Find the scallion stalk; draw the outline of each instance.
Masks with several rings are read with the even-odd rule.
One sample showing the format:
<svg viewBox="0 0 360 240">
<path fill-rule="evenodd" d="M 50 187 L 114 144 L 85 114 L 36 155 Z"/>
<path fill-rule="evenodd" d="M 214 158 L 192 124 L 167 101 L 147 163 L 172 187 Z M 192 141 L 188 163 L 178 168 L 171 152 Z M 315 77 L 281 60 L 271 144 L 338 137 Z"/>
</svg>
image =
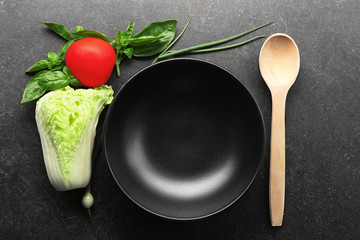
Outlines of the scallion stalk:
<svg viewBox="0 0 360 240">
<path fill-rule="evenodd" d="M 259 29 L 267 26 L 273 23 L 274 22 L 270 22 L 263 25 L 254 28 L 239 34 L 230 37 L 215 41 L 198 45 L 197 45 L 179 50 L 175 50 L 170 52 L 169 51 L 163 54 L 160 54 L 157 59 L 163 59 L 168 57 L 177 55 L 191 52 L 193 53 L 208 52 L 222 50 L 235 47 L 238 46 L 243 45 L 249 42 L 264 36 L 259 36 L 241 43 L 223 47 L 210 49 L 205 50 L 207 48 L 224 43 L 228 42 L 246 35 Z M 199 51 L 200 49 L 204 49 L 205 51 Z"/>
</svg>

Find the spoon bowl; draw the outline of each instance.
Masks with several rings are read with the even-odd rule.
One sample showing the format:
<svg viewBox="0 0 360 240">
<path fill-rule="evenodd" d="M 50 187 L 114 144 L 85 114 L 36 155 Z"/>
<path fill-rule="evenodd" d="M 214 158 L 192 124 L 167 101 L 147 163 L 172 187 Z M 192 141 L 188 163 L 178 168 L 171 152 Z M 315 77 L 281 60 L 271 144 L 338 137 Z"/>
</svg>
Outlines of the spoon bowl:
<svg viewBox="0 0 360 240">
<path fill-rule="evenodd" d="M 300 66 L 300 62 L 299 51 L 297 46 L 293 39 L 289 36 L 282 33 L 278 33 L 271 36 L 266 40 L 261 49 L 260 54 L 259 61 L 261 74 L 266 82 L 270 89 L 275 87 L 276 88 L 280 86 L 287 86 L 290 88 L 295 81 L 299 71 Z"/>
<path fill-rule="evenodd" d="M 272 115 L 271 132 L 270 155 L 269 193 L 270 216 L 272 226 L 282 226 L 285 196 L 285 108 L 286 98 L 288 91 L 295 81 L 299 72 L 300 62 L 299 50 L 294 40 L 288 35 L 282 33 L 278 33 L 269 37 L 264 43 L 260 51 L 259 62 L 260 71 L 262 76 L 269 88 L 272 96 Z"/>
</svg>

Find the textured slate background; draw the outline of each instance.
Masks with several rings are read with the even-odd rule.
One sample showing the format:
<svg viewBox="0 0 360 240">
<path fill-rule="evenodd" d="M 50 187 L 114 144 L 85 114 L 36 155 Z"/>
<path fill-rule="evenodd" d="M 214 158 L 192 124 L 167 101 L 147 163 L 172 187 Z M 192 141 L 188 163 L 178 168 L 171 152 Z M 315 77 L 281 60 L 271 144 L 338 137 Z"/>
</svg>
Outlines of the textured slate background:
<svg viewBox="0 0 360 240">
<path fill-rule="evenodd" d="M 0 5 L 0 128 L 1 132 L 0 149 L 0 239 L 222 239 L 357 239 L 360 233 L 360 151 L 359 147 L 360 129 L 360 88 L 359 73 L 360 3 L 356 0 L 307 1 L 273 0 L 267 1 L 221 0 L 178 0 L 174 1 L 148 0 L 65 1 L 46 0 L 1 0 Z M 124 196 L 111 177 L 103 153 L 97 163 L 93 178 L 93 193 L 96 200 L 91 219 L 81 205 L 82 190 L 66 192 L 56 192 L 48 181 L 42 157 L 41 145 L 34 119 L 35 102 L 20 105 L 23 91 L 31 76 L 23 74 L 35 61 L 46 58 L 47 51 L 58 51 L 65 42 L 40 24 L 41 21 L 62 23 L 69 29 L 79 25 L 113 36 L 117 30 L 124 30 L 129 22 L 135 20 L 137 32 L 151 22 L 172 19 L 178 19 L 178 32 L 184 25 L 191 14 L 192 22 L 175 49 L 226 37 L 272 20 L 274 24 L 257 33 L 269 35 L 278 31 L 290 34 L 298 44 L 301 54 L 301 67 L 299 76 L 288 95 L 286 119 L 286 147 L 287 155 L 286 202 L 283 228 L 270 227 L 268 204 L 269 133 L 271 109 L 270 94 L 259 73 L 258 56 L 263 39 L 237 49 L 209 54 L 191 56 L 221 65 L 236 75 L 252 93 L 259 104 L 264 117 L 267 130 L 267 154 L 253 183 L 243 197 L 228 209 L 212 217 L 193 222 L 176 222 L 160 219 L 140 209 Z M 116 91 L 131 76 L 151 63 L 151 59 L 137 59 L 123 62 L 121 79 L 111 76 L 110 83 Z"/>
</svg>

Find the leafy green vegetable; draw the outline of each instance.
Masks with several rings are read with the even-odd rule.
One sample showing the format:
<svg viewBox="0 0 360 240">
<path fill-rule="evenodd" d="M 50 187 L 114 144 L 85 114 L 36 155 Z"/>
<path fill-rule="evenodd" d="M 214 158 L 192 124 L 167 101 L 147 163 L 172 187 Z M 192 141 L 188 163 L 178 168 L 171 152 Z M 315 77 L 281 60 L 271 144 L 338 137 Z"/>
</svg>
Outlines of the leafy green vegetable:
<svg viewBox="0 0 360 240">
<path fill-rule="evenodd" d="M 71 40 L 66 43 L 64 45 L 59 51 L 58 58 L 59 59 L 63 60 L 67 51 L 71 44 L 75 42 L 75 40 Z"/>
<path fill-rule="evenodd" d="M 38 83 L 38 85 L 42 88 L 46 90 L 55 90 L 66 87 L 70 84 L 74 86 L 81 86 L 80 82 L 72 75 L 69 69 L 65 66 L 62 71 L 43 71 L 43 74 L 42 74 L 37 77 Z"/>
<path fill-rule="evenodd" d="M 120 39 L 118 42 L 123 43 L 121 44 L 126 43 L 126 41 L 132 38 L 134 34 L 134 27 L 135 23 L 134 21 L 130 23 L 127 28 L 123 33 L 120 31 L 119 30 L 117 35 L 119 35 Z"/>
<path fill-rule="evenodd" d="M 98 38 L 103 40 L 109 43 L 110 43 L 110 41 L 108 37 L 104 34 L 93 30 L 80 30 L 78 31 L 73 33 L 74 38 L 77 40 L 88 37 Z"/>
<path fill-rule="evenodd" d="M 69 83 L 70 84 L 73 86 L 79 86 L 77 87 L 81 86 L 80 82 L 72 75 L 69 69 L 65 66 L 63 69 L 63 72 L 66 78 L 66 79 Z"/>
<path fill-rule="evenodd" d="M 66 52 L 69 47 L 75 40 L 70 40 L 60 49 L 59 54 L 52 52 L 48 53 L 48 60 L 41 60 L 37 62 L 25 72 L 27 73 L 41 71 L 34 75 L 30 81 L 25 89 L 21 103 L 29 102 L 37 99 L 43 95 L 47 90 L 51 91 L 63 88 L 70 84 L 73 86 L 81 86 L 80 82 L 72 75 L 67 67 L 64 67 L 63 62 Z M 63 71 L 58 71 L 63 69 Z"/>
<path fill-rule="evenodd" d="M 156 22 L 152 23 L 135 35 L 129 40 L 129 44 L 133 49 L 133 55 L 137 57 L 145 57 L 152 56 L 164 50 L 173 39 L 175 35 L 176 31 L 177 21 L 175 20 L 169 20 L 162 22 Z"/>
<path fill-rule="evenodd" d="M 67 31 L 66 27 L 61 24 L 52 23 L 48 22 L 41 22 L 48 27 L 53 31 L 64 38 L 69 41 L 73 38 L 72 37 L 68 30 Z"/>
<path fill-rule="evenodd" d="M 39 77 L 38 83 L 40 87 L 46 90 L 56 90 L 62 88 L 63 88 L 69 85 L 69 83 L 67 80 L 66 76 L 63 72 L 59 71 L 47 71 Z"/>
<path fill-rule="evenodd" d="M 59 59 L 57 54 L 54 52 L 48 52 L 49 65 L 49 69 L 51 69 L 56 66 L 58 66 L 62 63 L 62 59 Z"/>
<path fill-rule="evenodd" d="M 116 61 L 115 66 L 117 71 L 117 75 L 119 78 L 120 74 L 120 70 L 119 66 L 121 62 L 124 57 L 124 53 L 129 59 L 132 57 L 133 52 L 133 48 L 129 47 L 128 46 L 129 38 L 130 40 L 133 36 L 134 32 L 134 22 L 131 22 L 128 26 L 126 30 L 124 32 L 120 31 L 118 31 L 114 38 L 114 39 L 111 44 L 116 50 Z"/>
<path fill-rule="evenodd" d="M 60 65 L 55 66 L 50 69 L 50 71 L 56 71 L 61 70 L 64 66 L 62 62 L 62 61 L 58 64 Z"/>
<path fill-rule="evenodd" d="M 35 117 L 40 136 L 46 170 L 51 183 L 55 189 L 62 191 L 85 187 L 88 185 L 91 173 L 91 155 L 99 116 L 105 105 L 110 104 L 113 98 L 113 91 L 111 87 L 104 85 L 97 88 L 91 89 L 79 89 L 75 90 L 70 87 L 55 91 L 50 92 L 43 96 L 36 104 Z"/>
<path fill-rule="evenodd" d="M 116 50 L 117 59 L 115 64 L 117 72 L 117 76 L 120 77 L 120 70 L 119 66 L 121 62 L 125 56 L 130 59 L 132 56 L 139 57 L 145 57 L 152 56 L 164 50 L 173 39 L 175 35 L 177 22 L 176 20 L 170 20 L 162 22 L 156 22 L 152 23 L 134 36 L 134 27 L 135 23 L 133 22 L 130 23 L 127 28 L 124 32 L 118 31 L 113 40 L 111 44 L 113 45 Z"/>
<path fill-rule="evenodd" d="M 57 90 L 65 87 L 70 84 L 77 87 L 82 86 L 78 80 L 72 75 L 69 69 L 65 66 L 62 71 L 54 71 L 44 70 L 40 72 L 33 76 L 33 77 L 28 84 L 24 92 L 23 97 L 21 103 L 29 102 L 35 100 L 40 97 L 44 94 L 46 90 L 52 91 L 53 90 Z"/>
<path fill-rule="evenodd" d="M 48 58 L 50 62 L 53 61 L 55 61 L 56 60 L 58 55 L 56 54 L 58 53 L 52 52 L 48 52 Z"/>
<path fill-rule="evenodd" d="M 40 60 L 37 62 L 32 66 L 30 68 L 26 70 L 26 73 L 34 72 L 46 69 L 48 69 L 49 65 L 49 61 L 47 60 Z"/>
<path fill-rule="evenodd" d="M 39 72 L 33 76 L 27 85 L 24 91 L 23 96 L 21 103 L 29 102 L 34 100 L 40 97 L 45 93 L 45 89 L 39 86 L 39 80 L 46 72 L 47 71 L 43 71 Z"/>
<path fill-rule="evenodd" d="M 73 30 L 72 32 L 73 36 L 75 32 L 76 33 L 85 29 L 81 26 L 76 26 Z M 73 39 L 78 40 L 76 36 L 73 37 L 75 38 Z"/>
<path fill-rule="evenodd" d="M 133 48 L 125 48 L 127 49 L 123 50 L 123 52 L 130 60 L 133 54 Z"/>
</svg>

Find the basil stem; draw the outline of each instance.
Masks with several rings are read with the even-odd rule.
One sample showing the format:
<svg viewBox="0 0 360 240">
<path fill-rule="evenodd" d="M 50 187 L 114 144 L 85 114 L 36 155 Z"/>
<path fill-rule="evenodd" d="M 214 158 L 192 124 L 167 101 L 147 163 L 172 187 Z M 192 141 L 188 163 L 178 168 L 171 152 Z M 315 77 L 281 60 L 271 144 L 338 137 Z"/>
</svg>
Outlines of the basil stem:
<svg viewBox="0 0 360 240">
<path fill-rule="evenodd" d="M 117 77 L 120 77 L 120 64 L 124 57 L 124 54 L 122 53 L 120 53 L 120 49 L 121 51 L 120 47 L 116 47 L 117 51 L 116 52 L 116 60 L 115 64 L 117 73 Z"/>
<path fill-rule="evenodd" d="M 257 30 L 264 27 L 269 25 L 273 23 L 274 22 L 270 22 L 265 24 L 254 28 L 239 34 L 223 39 L 207 43 L 203 44 L 197 45 L 179 50 L 173 51 L 169 53 L 165 53 L 164 55 L 160 56 L 159 55 L 159 59 L 163 59 L 168 57 L 185 53 L 190 52 L 201 49 L 210 47 L 212 46 L 221 44 L 241 37 Z"/>
<path fill-rule="evenodd" d="M 180 38 L 183 34 L 188 26 L 190 22 L 192 17 L 190 17 L 187 23 L 184 27 L 183 29 L 176 39 L 170 43 L 152 63 L 156 63 L 159 59 L 159 57 L 166 53 Z"/>
</svg>

